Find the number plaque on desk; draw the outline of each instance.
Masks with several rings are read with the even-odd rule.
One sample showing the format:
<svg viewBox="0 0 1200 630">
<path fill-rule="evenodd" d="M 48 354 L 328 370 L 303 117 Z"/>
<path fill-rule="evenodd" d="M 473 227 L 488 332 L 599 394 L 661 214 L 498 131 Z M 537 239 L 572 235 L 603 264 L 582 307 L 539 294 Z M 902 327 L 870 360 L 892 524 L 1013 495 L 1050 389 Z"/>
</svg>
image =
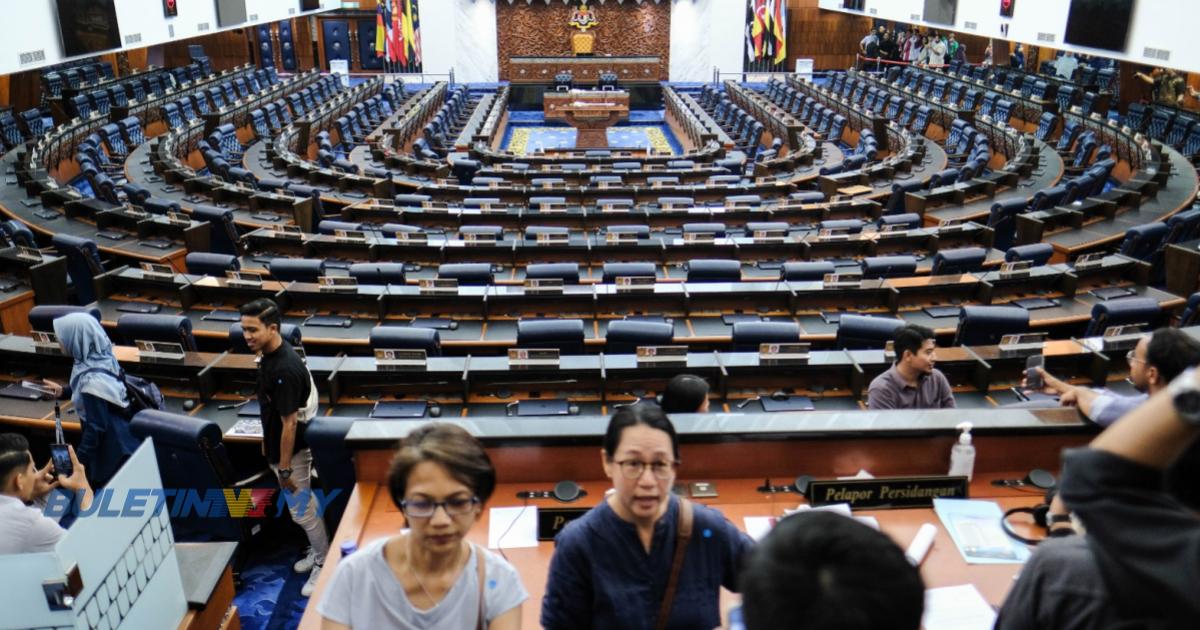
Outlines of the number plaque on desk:
<svg viewBox="0 0 1200 630">
<path fill-rule="evenodd" d="M 619 276 L 614 279 L 616 293 L 649 292 L 654 292 L 657 279 L 653 276 Z"/>
<path fill-rule="evenodd" d="M 145 360 L 172 361 L 176 362 L 185 360 L 186 354 L 182 345 L 183 344 L 164 342 L 139 340 L 135 340 L 135 346 L 137 347 L 140 359 Z"/>
<path fill-rule="evenodd" d="M 31 334 L 35 349 L 35 353 L 39 354 L 62 355 L 63 351 L 55 334 L 50 332 L 32 331 Z"/>
<path fill-rule="evenodd" d="M 772 364 L 807 363 L 810 356 L 811 343 L 762 343 L 759 348 L 759 359 L 761 364 L 768 365 Z"/>
<path fill-rule="evenodd" d="M 524 280 L 523 287 L 525 294 L 563 294 L 563 280 L 559 278 L 532 278 Z"/>
<path fill-rule="evenodd" d="M 427 367 L 427 354 L 425 350 L 417 349 L 374 349 L 376 368 L 393 368 L 402 367 L 406 368 L 417 367 Z"/>
<path fill-rule="evenodd" d="M 1017 261 L 1002 263 L 999 275 L 1001 279 L 1025 278 L 1031 275 L 1032 261 L 1024 260 L 1026 261 Z"/>
<path fill-rule="evenodd" d="M 187 216 L 177 212 L 169 211 L 166 216 L 168 223 L 172 225 L 186 226 L 190 226 L 190 220 Z"/>
<path fill-rule="evenodd" d="M 939 221 L 938 228 L 939 233 L 945 234 L 964 230 L 966 221 L 960 218 L 953 219 L 946 219 Z"/>
<path fill-rule="evenodd" d="M 636 233 L 628 232 L 607 232 L 605 235 L 605 243 L 610 245 L 635 244 L 638 242 L 638 237 Z"/>
<path fill-rule="evenodd" d="M 38 249 L 34 248 L 18 246 L 16 256 L 19 259 L 31 262 L 42 262 L 43 258 L 42 254 Z"/>
<path fill-rule="evenodd" d="M 458 279 L 450 278 L 419 279 L 419 293 L 422 295 L 433 295 L 458 294 Z"/>
<path fill-rule="evenodd" d="M 513 348 L 508 350 L 508 362 L 510 367 L 555 366 L 559 365 L 560 354 L 558 349 L 535 349 Z"/>
<path fill-rule="evenodd" d="M 495 233 L 466 233 L 462 235 L 464 243 L 471 246 L 480 246 L 495 245 L 497 241 Z"/>
<path fill-rule="evenodd" d="M 259 275 L 236 271 L 225 271 L 226 285 L 235 287 L 262 288 L 262 280 Z"/>
<path fill-rule="evenodd" d="M 303 240 L 303 233 L 300 227 L 295 225 L 274 225 L 270 227 L 270 234 L 275 238 L 291 240 Z"/>
<path fill-rule="evenodd" d="M 1002 336 L 999 345 L 1001 355 L 1007 357 L 1019 357 L 1043 353 L 1045 341 L 1048 335 L 1046 332 L 1037 333 L 1015 334 Z"/>
<path fill-rule="evenodd" d="M 688 346 L 638 346 L 636 350 L 636 359 L 638 366 L 686 365 Z"/>
<path fill-rule="evenodd" d="M 1144 335 L 1145 324 L 1130 324 L 1109 327 L 1105 329 L 1101 342 L 1102 350 L 1109 352 L 1133 349 Z"/>
<path fill-rule="evenodd" d="M 686 244 L 713 244 L 716 238 L 716 234 L 712 232 L 684 232 L 682 241 Z"/>
<path fill-rule="evenodd" d="M 862 277 L 860 275 L 835 274 L 825 274 L 823 280 L 823 288 L 857 288 L 861 287 Z"/>
<path fill-rule="evenodd" d="M 548 232 L 540 232 L 536 234 L 536 242 L 540 245 L 564 245 L 569 243 L 570 235 L 569 233 Z"/>
<path fill-rule="evenodd" d="M 364 231 L 344 230 L 335 230 L 335 239 L 337 242 L 350 243 L 365 243 L 367 240 L 367 235 Z"/>
<path fill-rule="evenodd" d="M 755 243 L 780 243 L 786 240 L 787 230 L 772 230 L 755 230 L 752 234 L 752 238 Z"/>
<path fill-rule="evenodd" d="M 320 292 L 341 293 L 356 293 L 358 288 L 357 279 L 352 277 L 342 276 L 320 276 L 318 280 Z"/>
<path fill-rule="evenodd" d="M 1074 266 L 1074 270 L 1084 270 L 1098 268 L 1103 265 L 1103 261 L 1106 255 L 1105 253 L 1093 253 L 1083 255 L 1076 259 Z"/>
<path fill-rule="evenodd" d="M 141 272 L 144 279 L 172 282 L 174 278 L 174 269 L 168 265 L 142 262 L 140 265 Z"/>
<path fill-rule="evenodd" d="M 844 228 L 839 228 L 835 229 L 821 229 L 818 233 L 818 239 L 824 241 L 829 241 L 848 240 L 850 237 L 849 231 Z"/>
<path fill-rule="evenodd" d="M 395 234 L 397 241 L 404 244 L 428 244 L 428 235 L 425 231 L 417 232 L 397 231 Z"/>
</svg>

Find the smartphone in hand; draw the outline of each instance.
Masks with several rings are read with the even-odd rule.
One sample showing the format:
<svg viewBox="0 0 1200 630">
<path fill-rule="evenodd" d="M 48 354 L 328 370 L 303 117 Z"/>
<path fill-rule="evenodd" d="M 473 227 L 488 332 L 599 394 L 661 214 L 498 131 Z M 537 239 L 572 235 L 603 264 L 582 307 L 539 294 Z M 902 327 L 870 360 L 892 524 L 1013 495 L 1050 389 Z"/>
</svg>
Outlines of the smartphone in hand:
<svg viewBox="0 0 1200 630">
<path fill-rule="evenodd" d="M 1025 389 L 1039 391 L 1045 387 L 1044 379 L 1037 368 L 1043 368 L 1045 357 L 1041 353 L 1027 358 L 1025 372 Z"/>
<path fill-rule="evenodd" d="M 52 444 L 50 447 L 51 458 L 54 466 L 55 476 L 61 475 L 69 477 L 73 474 L 73 466 L 68 444 Z"/>
</svg>

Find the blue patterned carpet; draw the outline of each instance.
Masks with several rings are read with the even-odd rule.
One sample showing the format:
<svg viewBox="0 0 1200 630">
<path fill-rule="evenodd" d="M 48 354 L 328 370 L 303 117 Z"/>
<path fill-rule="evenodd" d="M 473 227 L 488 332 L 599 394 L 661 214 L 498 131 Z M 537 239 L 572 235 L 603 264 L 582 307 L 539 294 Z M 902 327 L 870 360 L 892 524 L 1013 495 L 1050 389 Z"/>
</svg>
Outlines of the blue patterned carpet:
<svg viewBox="0 0 1200 630">
<path fill-rule="evenodd" d="M 546 124 L 541 111 L 511 111 L 502 147 L 518 154 L 534 153 L 539 149 L 569 149 L 575 147 L 577 133 L 574 128 L 560 124 L 554 125 Z M 660 110 L 630 112 L 630 120 L 608 129 L 608 141 L 611 148 L 652 148 L 661 153 L 682 154 L 682 147 L 670 129 L 664 122 L 664 112 Z"/>
<path fill-rule="evenodd" d="M 241 583 L 238 587 L 234 600 L 239 612 L 242 628 L 246 630 L 289 630 L 297 627 L 309 600 L 300 596 L 300 589 L 307 580 L 307 574 L 297 574 L 292 571 L 292 565 L 299 557 L 301 543 L 289 540 L 284 544 L 271 546 L 267 536 L 260 536 L 256 546 L 241 573 Z"/>
</svg>

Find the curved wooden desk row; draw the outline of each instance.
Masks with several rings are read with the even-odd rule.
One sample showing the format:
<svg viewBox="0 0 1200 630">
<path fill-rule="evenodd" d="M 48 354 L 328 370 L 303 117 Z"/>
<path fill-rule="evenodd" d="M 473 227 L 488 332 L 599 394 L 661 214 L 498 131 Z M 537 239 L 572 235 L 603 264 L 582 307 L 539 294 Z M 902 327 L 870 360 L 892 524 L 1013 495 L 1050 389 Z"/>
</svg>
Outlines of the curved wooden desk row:
<svg viewBox="0 0 1200 630">
<path fill-rule="evenodd" d="M 672 417 L 682 444 L 678 481 L 685 490 L 692 481 L 715 482 L 718 497 L 693 499 L 716 508 L 741 529 L 750 516 L 779 517 L 805 500 L 788 490 L 771 493 L 759 491 L 768 477 L 773 485 L 785 486 L 800 473 L 825 479 L 856 474 L 860 469 L 882 476 L 944 473 L 959 413 L 947 411 L 775 414 L 771 416 L 679 415 Z M 498 473 L 499 484 L 488 507 L 533 505 L 540 508 L 591 507 L 600 501 L 612 483 L 602 477 L 600 447 L 607 417 L 567 423 L 514 418 L 497 427 L 469 420 L 463 424 L 484 442 Z M 1073 410 L 995 410 L 976 412 L 971 418 L 984 427 L 975 441 L 978 452 L 971 498 L 995 500 L 1005 509 L 1039 503 L 1041 495 L 993 485 L 994 480 L 1023 478 L 1032 467 L 1058 471 L 1061 449 L 1086 444 L 1092 430 L 1080 425 Z M 333 541 L 333 549 L 348 541 L 361 546 L 380 537 L 395 535 L 404 525 L 386 490 L 386 474 L 396 443 L 422 422 L 355 421 L 345 443 L 353 451 L 358 483 Z M 1020 565 L 967 565 L 931 509 L 898 509 L 855 512 L 878 520 L 882 530 L 906 548 L 924 522 L 938 524 L 938 534 L 921 570 L 927 588 L 973 583 L 993 606 L 1002 602 Z M 524 608 L 523 628 L 536 628 L 553 546 L 548 540 L 532 548 L 504 549 L 505 556 L 516 567 L 530 596 Z M 548 488 L 561 479 L 577 480 L 588 494 L 576 503 L 516 499 L 516 492 Z M 331 554 L 300 628 L 318 628 L 320 620 L 315 608 L 341 559 Z M 489 514 L 487 509 L 468 537 L 475 543 L 487 544 Z M 1018 530 L 1033 535 L 1032 524 L 1016 519 Z M 722 593 L 723 609 L 736 600 L 728 593 Z"/>
<path fill-rule="evenodd" d="M 729 136 L 703 109 L 690 94 L 680 93 L 667 84 L 663 89 L 663 96 L 669 123 L 681 142 L 686 141 L 688 150 L 695 151 L 714 143 L 727 151 L 734 147 L 734 142 Z"/>
<path fill-rule="evenodd" d="M 464 286 L 454 290 L 432 292 L 415 285 L 363 285 L 335 293 L 311 283 L 263 281 L 260 286 L 235 285 L 222 278 L 177 275 L 169 281 L 145 277 L 139 269 L 121 269 L 104 275 L 96 282 L 104 321 L 111 328 L 124 312 L 152 310 L 161 314 L 187 315 L 203 347 L 226 349 L 228 330 L 239 306 L 261 296 L 277 300 L 285 312 L 285 323 L 297 324 L 313 352 L 367 352 L 369 331 L 378 324 L 408 325 L 438 329 L 444 353 L 499 354 L 516 345 L 517 321 L 523 318 L 575 318 L 584 320 L 585 347 L 603 351 L 606 322 L 627 318 L 671 323 L 674 342 L 698 349 L 728 349 L 733 324 L 743 321 L 773 321 L 797 323 L 802 340 L 827 347 L 834 342 L 842 313 L 863 313 L 894 317 L 932 328 L 944 338 L 954 335 L 958 326 L 957 305 L 1007 304 L 1026 299 L 1049 300 L 1030 312 L 1030 327 L 1060 336 L 1080 334 L 1100 299 L 1093 290 L 1132 286 L 1127 277 L 1141 275 L 1143 267 L 1113 256 L 1103 267 L 1073 272 L 1057 265 L 1034 269 L 1027 278 L 1001 278 L 998 271 L 975 275 L 864 280 L 858 288 L 826 289 L 821 282 L 784 282 L 767 278 L 739 283 L 658 282 L 651 292 L 626 292 L 612 284 L 569 285 L 551 295 L 518 285 Z M 1167 313 L 1182 306 L 1183 298 L 1151 288 L 1130 288 L 1130 295 L 1155 298 Z M 327 314 L 332 321 L 310 318 Z"/>
</svg>

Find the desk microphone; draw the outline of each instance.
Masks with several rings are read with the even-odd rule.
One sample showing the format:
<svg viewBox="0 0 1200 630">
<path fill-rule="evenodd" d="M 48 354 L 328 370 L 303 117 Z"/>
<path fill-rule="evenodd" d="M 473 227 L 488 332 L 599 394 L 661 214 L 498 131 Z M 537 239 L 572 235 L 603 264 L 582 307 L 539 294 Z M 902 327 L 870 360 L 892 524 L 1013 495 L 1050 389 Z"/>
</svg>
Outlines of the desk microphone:
<svg viewBox="0 0 1200 630">
<path fill-rule="evenodd" d="M 553 490 L 529 491 L 523 491 L 516 493 L 517 498 L 522 499 L 528 499 L 551 498 L 564 503 L 569 503 L 587 495 L 586 490 L 582 489 L 576 482 L 569 480 L 562 480 L 555 484 Z"/>
<path fill-rule="evenodd" d="M 242 407 L 251 402 L 254 399 L 248 399 L 238 403 L 223 404 L 218 406 L 218 410 L 226 410 L 237 409 Z"/>
</svg>

